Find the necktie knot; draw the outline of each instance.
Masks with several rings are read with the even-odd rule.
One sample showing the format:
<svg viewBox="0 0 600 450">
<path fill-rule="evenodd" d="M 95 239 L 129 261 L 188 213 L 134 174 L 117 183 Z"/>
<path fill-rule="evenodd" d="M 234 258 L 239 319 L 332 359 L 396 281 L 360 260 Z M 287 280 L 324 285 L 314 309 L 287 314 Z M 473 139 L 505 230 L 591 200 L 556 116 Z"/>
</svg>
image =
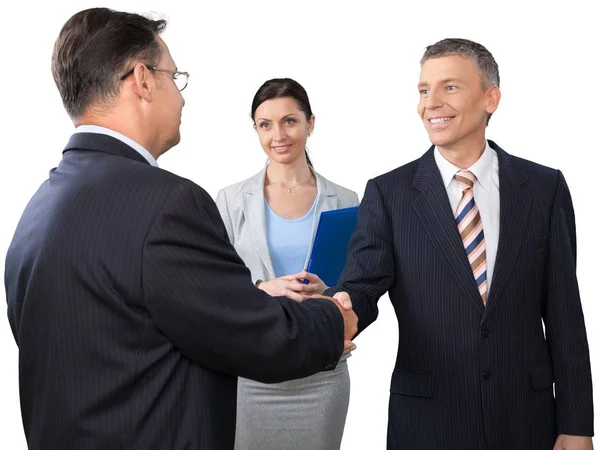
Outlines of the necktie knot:
<svg viewBox="0 0 600 450">
<path fill-rule="evenodd" d="M 460 185 L 463 191 L 467 189 L 473 189 L 474 183 L 477 179 L 475 175 L 471 171 L 461 170 L 454 175 L 454 177 Z"/>
</svg>

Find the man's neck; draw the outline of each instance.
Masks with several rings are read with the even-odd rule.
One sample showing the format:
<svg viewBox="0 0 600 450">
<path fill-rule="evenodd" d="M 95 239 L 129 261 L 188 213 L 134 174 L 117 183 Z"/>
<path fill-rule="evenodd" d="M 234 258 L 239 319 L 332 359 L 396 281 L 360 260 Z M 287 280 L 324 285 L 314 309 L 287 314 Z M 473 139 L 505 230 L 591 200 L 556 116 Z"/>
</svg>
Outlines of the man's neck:
<svg viewBox="0 0 600 450">
<path fill-rule="evenodd" d="M 135 125 L 131 120 L 126 120 L 122 117 L 113 115 L 85 115 L 73 122 L 76 127 L 83 125 L 93 125 L 110 129 L 123 135 L 139 144 L 151 154 L 155 160 L 162 154 L 151 141 L 148 137 L 148 133 L 144 133 L 143 128 Z"/>
<path fill-rule="evenodd" d="M 443 157 L 455 166 L 461 169 L 467 169 L 476 163 L 484 152 L 486 148 L 487 143 L 485 139 L 481 141 L 471 144 L 460 144 L 448 146 L 437 146 L 437 148 Z"/>
</svg>

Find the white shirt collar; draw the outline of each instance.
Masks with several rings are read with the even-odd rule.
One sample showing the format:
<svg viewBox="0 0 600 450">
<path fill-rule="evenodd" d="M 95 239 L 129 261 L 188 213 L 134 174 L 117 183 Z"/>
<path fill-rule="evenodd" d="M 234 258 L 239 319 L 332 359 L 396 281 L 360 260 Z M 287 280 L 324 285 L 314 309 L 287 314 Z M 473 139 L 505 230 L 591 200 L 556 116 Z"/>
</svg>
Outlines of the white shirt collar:
<svg viewBox="0 0 600 450">
<path fill-rule="evenodd" d="M 492 183 L 493 159 L 493 151 L 489 145 L 489 144 L 486 140 L 486 146 L 484 152 L 476 162 L 469 168 L 467 170 L 473 173 L 482 187 L 489 193 L 491 191 Z M 455 174 L 462 169 L 455 166 L 444 157 L 436 146 L 434 152 L 435 160 L 443 180 L 445 186 L 447 189 L 453 179 Z"/>
<path fill-rule="evenodd" d="M 94 125 L 79 125 L 74 132 L 79 133 L 83 132 L 101 134 L 107 135 L 119 140 L 134 149 L 150 163 L 153 167 L 158 167 L 157 161 L 148 150 L 138 143 L 130 138 L 120 133 L 105 127 Z"/>
</svg>

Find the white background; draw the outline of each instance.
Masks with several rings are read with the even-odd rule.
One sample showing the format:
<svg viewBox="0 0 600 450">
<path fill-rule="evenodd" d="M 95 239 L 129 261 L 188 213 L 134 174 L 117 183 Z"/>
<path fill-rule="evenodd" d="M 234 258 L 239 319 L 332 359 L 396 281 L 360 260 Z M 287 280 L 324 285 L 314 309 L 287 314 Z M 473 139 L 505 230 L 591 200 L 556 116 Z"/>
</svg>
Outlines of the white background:
<svg viewBox="0 0 600 450">
<path fill-rule="evenodd" d="M 502 101 L 488 128 L 488 136 L 510 153 L 562 170 L 571 189 L 578 225 L 578 273 L 591 351 L 593 374 L 600 374 L 600 330 L 596 325 L 599 313 L 597 284 L 600 243 L 598 236 L 598 192 L 600 83 L 596 69 L 598 54 L 598 15 L 593 2 L 569 1 L 554 7 L 552 2 L 426 1 L 403 5 L 399 2 L 227 1 L 107 1 L 104 6 L 140 13 L 158 12 L 170 21 L 164 37 L 180 70 L 191 72 L 182 122 L 182 143 L 159 159 L 159 166 L 197 182 L 214 196 L 219 188 L 246 178 L 260 170 L 266 161 L 249 118 L 252 96 L 266 79 L 291 76 L 307 89 L 317 121 L 308 146 L 317 170 L 326 177 L 363 195 L 366 180 L 419 157 L 430 144 L 417 115 L 419 60 L 426 46 L 446 37 L 465 37 L 482 43 L 493 53 L 500 66 Z M 3 6 L 2 79 L 2 151 L 0 245 L 2 261 L 23 208 L 51 168 L 57 165 L 72 128 L 49 72 L 53 44 L 63 23 L 76 11 L 99 5 L 85 1 L 21 2 Z M 386 295 L 380 302 L 380 319 L 357 339 L 358 348 L 349 362 L 352 382 L 351 399 L 342 449 L 385 449 L 389 383 L 396 353 L 397 331 L 393 310 Z M 17 349 L 8 324 L 3 298 L 0 325 L 2 367 L 0 383 L 0 449 L 26 449 L 19 408 L 17 361 Z"/>
</svg>

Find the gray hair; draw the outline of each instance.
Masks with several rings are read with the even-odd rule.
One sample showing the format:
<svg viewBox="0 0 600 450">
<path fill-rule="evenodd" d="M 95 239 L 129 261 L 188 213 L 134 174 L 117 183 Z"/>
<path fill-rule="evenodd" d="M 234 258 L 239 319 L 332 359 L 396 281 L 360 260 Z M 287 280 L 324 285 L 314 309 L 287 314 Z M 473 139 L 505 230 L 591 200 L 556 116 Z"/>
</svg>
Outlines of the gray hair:
<svg viewBox="0 0 600 450">
<path fill-rule="evenodd" d="M 498 66 L 493 56 L 483 45 L 466 39 L 454 38 L 447 38 L 427 47 L 425 52 L 420 62 L 421 65 L 429 59 L 438 58 L 448 56 L 461 56 L 470 60 L 475 64 L 481 74 L 481 78 L 485 88 L 492 86 L 499 86 L 500 82 L 499 71 Z"/>
</svg>

